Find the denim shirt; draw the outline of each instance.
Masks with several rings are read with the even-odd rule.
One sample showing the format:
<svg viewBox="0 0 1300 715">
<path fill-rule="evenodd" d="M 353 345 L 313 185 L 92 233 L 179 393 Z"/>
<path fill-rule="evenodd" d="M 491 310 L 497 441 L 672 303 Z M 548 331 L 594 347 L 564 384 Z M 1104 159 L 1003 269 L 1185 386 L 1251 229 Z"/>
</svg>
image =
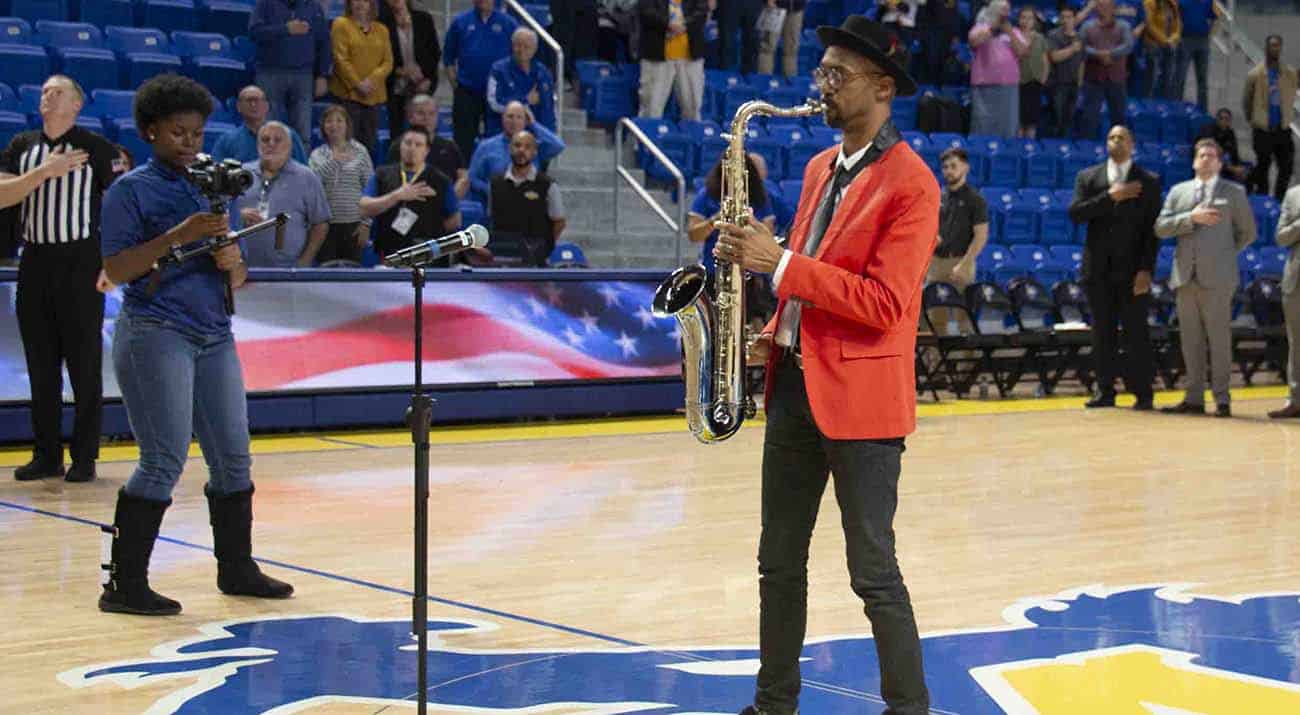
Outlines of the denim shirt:
<svg viewBox="0 0 1300 715">
<path fill-rule="evenodd" d="M 107 258 L 154 239 L 170 230 L 195 213 L 209 210 L 209 203 L 186 177 L 152 159 L 112 183 L 103 201 L 101 241 L 102 255 Z M 185 330 L 200 335 L 220 334 L 230 331 L 230 319 L 224 303 L 226 277 L 210 256 L 202 256 L 178 265 L 164 267 L 157 291 L 152 296 L 148 292 L 152 274 L 148 273 L 129 282 L 124 288 L 124 308 L 131 314 L 172 322 Z"/>
</svg>

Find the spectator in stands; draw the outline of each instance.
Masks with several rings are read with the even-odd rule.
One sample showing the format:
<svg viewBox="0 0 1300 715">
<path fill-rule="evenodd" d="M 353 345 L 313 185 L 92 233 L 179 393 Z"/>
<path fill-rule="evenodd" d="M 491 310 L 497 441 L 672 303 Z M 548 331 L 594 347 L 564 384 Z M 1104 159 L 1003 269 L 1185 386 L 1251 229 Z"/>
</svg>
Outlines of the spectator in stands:
<svg viewBox="0 0 1300 715">
<path fill-rule="evenodd" d="M 707 0 L 638 0 L 638 11 L 641 22 L 640 49 L 641 55 L 640 100 L 642 117 L 661 118 L 670 93 L 674 87 L 682 119 L 699 120 L 704 91 L 704 27 L 709 11 Z M 724 0 L 729 3 L 748 0 Z"/>
<path fill-rule="evenodd" d="M 122 176 L 135 168 L 135 163 L 134 158 L 130 151 L 124 146 L 120 144 L 113 144 L 113 147 L 117 153 L 117 157 L 112 164 L 112 169 L 115 178 Z"/>
<path fill-rule="evenodd" d="M 1077 174 L 1073 200 L 1068 211 L 1073 222 L 1088 225 L 1080 278 L 1087 293 L 1093 318 L 1092 339 L 1097 381 L 1095 395 L 1084 405 L 1089 408 L 1114 407 L 1119 355 L 1119 331 L 1122 324 L 1126 359 L 1124 378 L 1128 390 L 1136 396 L 1134 410 L 1147 411 L 1153 408 L 1154 359 L 1147 324 L 1158 243 L 1153 228 L 1160 209 L 1161 184 L 1157 175 L 1137 165 L 1133 160 L 1134 140 L 1132 132 L 1123 125 L 1113 125 L 1107 136 L 1108 159 Z"/>
<path fill-rule="evenodd" d="M 877 6 L 877 21 L 894 32 L 903 48 L 910 50 L 917 26 L 917 17 L 920 6 L 924 4 L 927 0 L 876 0 Z"/>
<path fill-rule="evenodd" d="M 1197 84 L 1197 103 L 1202 111 L 1208 111 L 1208 70 L 1210 47 L 1210 37 L 1217 14 L 1217 0 L 1178 0 L 1182 25 L 1181 41 L 1176 59 L 1174 97 L 1180 101 L 1186 97 L 1185 88 L 1189 63 L 1193 67 Z"/>
<path fill-rule="evenodd" d="M 256 46 L 256 84 L 266 90 L 269 100 L 280 118 L 300 136 L 310 136 L 311 105 L 314 98 L 324 96 L 327 90 L 327 79 L 332 71 L 332 52 L 330 42 L 330 28 L 319 3 L 299 0 L 257 0 L 249 25 L 249 32 Z M 251 155 L 241 161 L 252 160 Z"/>
<path fill-rule="evenodd" d="M 359 199 L 374 173 L 369 151 L 353 138 L 350 117 L 340 105 L 332 105 L 322 113 L 320 131 L 326 143 L 312 151 L 308 164 L 321 182 L 329 208 L 330 222 L 324 243 L 316 257 L 320 264 L 342 259 L 360 263 L 362 250 L 369 241 L 369 225 L 360 218 Z"/>
<path fill-rule="evenodd" d="M 1146 64 L 1142 96 L 1170 100 L 1179 99 L 1176 95 L 1177 85 L 1175 75 L 1178 54 L 1182 36 L 1182 22 L 1181 13 L 1177 0 L 1143 0 L 1145 13 L 1144 29 L 1141 33 Z"/>
<path fill-rule="evenodd" d="M 1256 232 L 1255 220 L 1244 188 L 1232 182 L 1219 180 L 1222 164 L 1222 150 L 1213 140 L 1201 139 L 1195 145 L 1194 165 L 1195 178 L 1175 185 L 1168 194 L 1156 225 L 1156 234 L 1162 239 L 1177 238 L 1170 286 L 1176 293 L 1176 305 L 1183 359 L 1186 366 L 1187 385 L 1183 402 L 1161 411 L 1189 414 L 1203 414 L 1207 347 L 1210 357 L 1211 389 L 1217 405 L 1216 417 L 1231 417 L 1229 385 L 1232 366 L 1231 309 L 1233 295 L 1238 284 L 1237 254 L 1255 241 Z"/>
<path fill-rule="evenodd" d="M 339 99 L 350 115 L 357 140 L 371 149 L 376 145 L 379 119 L 379 107 L 387 102 L 387 80 L 393 69 L 392 47 L 387 28 L 375 21 L 374 0 L 346 0 L 345 14 L 335 19 L 331 29 L 331 40 L 334 58 L 333 73 L 330 78 L 329 87 L 332 94 Z"/>
<path fill-rule="evenodd" d="M 711 282 L 714 274 L 715 264 L 713 250 L 718 238 L 718 232 L 714 225 L 721 217 L 722 160 L 720 158 L 710 170 L 692 204 L 687 217 L 688 227 L 688 237 L 693 243 L 702 244 L 700 261 L 707 271 Z M 775 217 L 769 197 L 752 155 L 746 155 L 746 167 L 748 176 L 749 208 L 753 217 L 767 226 L 769 232 L 774 230 Z"/>
<path fill-rule="evenodd" d="M 1297 288 L 1300 281 L 1300 249 L 1296 248 L 1300 241 L 1300 185 L 1289 189 L 1283 199 L 1276 235 L 1276 243 L 1289 251 L 1281 285 L 1283 296 L 1283 306 L 1289 350 L 1289 358 L 1287 363 L 1288 401 L 1283 408 L 1269 412 L 1269 417 L 1275 419 L 1300 417 L 1300 292 Z"/>
<path fill-rule="evenodd" d="M 1028 44 L 1020 30 L 1012 26 L 1009 19 L 1011 5 L 1005 0 L 994 0 L 981 10 L 969 34 L 969 42 L 975 53 L 971 74 L 971 134 L 1004 137 L 1016 137 L 1019 129 L 1019 58 L 1028 51 Z"/>
<path fill-rule="evenodd" d="M 1067 139 L 1071 138 L 1074 115 L 1078 98 L 1083 63 L 1085 58 L 1083 42 L 1076 30 L 1076 12 L 1070 5 L 1062 2 L 1058 14 L 1059 24 L 1048 36 L 1049 59 L 1052 65 L 1048 81 L 1054 125 L 1050 136 Z"/>
<path fill-rule="evenodd" d="M 1244 184 L 1248 181 L 1250 166 L 1243 162 L 1239 151 L 1236 132 L 1233 126 L 1233 116 L 1231 110 L 1225 107 L 1218 110 L 1215 120 L 1204 125 L 1197 135 L 1196 139 L 1211 138 L 1223 149 L 1223 163 L 1221 177 Z"/>
<path fill-rule="evenodd" d="M 976 279 L 976 263 L 989 237 L 989 217 L 986 199 L 967 181 L 970 168 L 968 154 L 963 148 L 953 147 L 944 151 L 940 158 L 942 172 L 946 187 L 941 199 L 938 242 L 927 272 L 927 282 L 946 282 L 963 292 Z M 935 308 L 928 313 L 936 334 L 945 336 L 950 320 L 950 311 L 945 308 Z"/>
<path fill-rule="evenodd" d="M 767 192 L 775 218 L 774 231 L 779 235 L 787 230 L 794 218 L 794 211 L 793 204 L 798 202 L 799 196 L 785 197 L 777 184 L 769 178 L 769 172 L 766 160 L 762 155 L 755 152 L 749 152 L 748 155 L 750 160 L 754 165 L 761 180 Z"/>
<path fill-rule="evenodd" d="M 443 61 L 454 89 L 453 112 L 454 140 L 462 156 L 472 156 L 488 109 L 486 98 L 488 77 L 493 63 L 511 55 L 511 36 L 518 25 L 513 18 L 493 9 L 493 0 L 473 0 L 473 7 L 455 18 L 446 33 Z"/>
<path fill-rule="evenodd" d="M 239 92 L 236 103 L 236 109 L 243 120 L 243 125 L 227 132 L 219 138 L 212 150 L 212 155 L 216 160 L 234 159 L 242 163 L 252 161 L 258 158 L 258 136 L 260 129 L 267 123 L 270 106 L 264 91 L 256 85 L 248 85 Z M 292 157 L 295 161 L 306 162 L 306 155 L 301 138 L 297 131 L 291 128 Z"/>
<path fill-rule="evenodd" d="M 432 145 L 427 159 L 428 163 L 453 180 L 457 198 L 464 198 L 470 188 L 466 163 L 456 144 L 437 133 L 439 118 L 439 108 L 436 99 L 429 95 L 417 95 L 408 102 L 406 108 L 406 127 L 422 127 L 432 138 Z M 400 162 L 400 142 L 390 143 L 387 160 L 388 164 Z"/>
<path fill-rule="evenodd" d="M 1039 19 L 1036 10 L 1032 7 L 1023 7 L 1018 16 L 1019 28 L 1028 48 L 1019 60 L 1020 87 L 1019 98 L 1019 115 L 1020 127 L 1019 136 L 1032 138 L 1036 136 L 1042 111 L 1043 91 L 1051 67 L 1047 54 L 1048 49 L 1045 37 L 1038 31 Z"/>
<path fill-rule="evenodd" d="M 1086 58 L 1084 65 L 1083 98 L 1083 137 L 1094 138 L 1100 125 L 1100 109 L 1104 98 L 1106 104 L 1111 124 L 1125 123 L 1127 69 L 1126 58 L 1133 48 L 1132 28 L 1127 21 L 1116 16 L 1114 0 L 1096 0 L 1096 17 L 1085 22 L 1080 31 L 1083 41 Z"/>
<path fill-rule="evenodd" d="M 290 129 L 281 122 L 273 121 L 264 125 L 258 133 L 259 158 L 244 165 L 254 176 L 254 184 L 234 204 L 231 214 L 232 229 L 248 226 L 282 213 L 289 216 L 280 237 L 269 231 L 244 239 L 245 259 L 250 267 L 269 267 L 278 268 L 311 267 L 326 237 L 331 214 L 321 181 L 306 165 L 290 159 Z"/>
<path fill-rule="evenodd" d="M 537 170 L 535 163 L 537 144 L 535 137 L 527 130 L 521 130 L 512 136 L 510 146 L 511 165 L 508 171 L 493 178 L 491 184 L 488 211 L 493 229 L 494 244 L 501 247 L 516 242 L 522 265 L 542 267 L 567 224 L 560 189 L 553 179 Z M 493 251 L 501 255 L 499 247 Z"/>
<path fill-rule="evenodd" d="M 775 74 L 775 56 L 778 43 L 782 48 L 782 75 L 788 78 L 798 75 L 798 57 L 806 0 L 767 0 L 767 7 L 776 10 L 783 10 L 785 13 L 779 31 L 760 31 L 757 65 L 757 71 L 762 74 Z"/>
<path fill-rule="evenodd" d="M 577 87 L 576 61 L 596 57 L 599 33 L 599 9 L 597 0 L 550 0 L 549 7 L 551 18 L 550 34 L 563 49 L 565 56 L 565 75 L 570 79 L 571 87 Z"/>
<path fill-rule="evenodd" d="M 741 75 L 748 75 L 755 72 L 758 49 L 758 31 L 757 24 L 766 0 L 716 0 L 716 18 L 718 25 L 718 33 L 719 69 L 732 70 L 738 67 Z M 690 10 L 685 10 L 686 15 L 690 16 Z M 692 56 L 703 56 L 696 52 Z M 737 53 L 739 57 L 739 66 L 737 62 Z M 642 44 L 643 51 L 647 45 Z M 689 20 L 683 24 L 689 25 Z"/>
<path fill-rule="evenodd" d="M 1281 61 L 1283 41 L 1280 35 L 1271 35 L 1266 39 L 1266 60 L 1251 70 L 1246 79 L 1243 98 L 1243 111 L 1252 128 L 1252 141 L 1256 162 L 1251 182 L 1254 192 L 1269 194 L 1269 175 L 1272 162 L 1276 159 L 1277 173 L 1272 194 L 1280 202 L 1290 186 L 1295 150 L 1291 127 L 1296 115 L 1294 107 L 1297 90 L 1297 71 Z"/>
<path fill-rule="evenodd" d="M 13 473 L 19 482 L 63 475 L 68 482 L 94 481 L 101 434 L 102 404 L 102 332 L 106 291 L 111 287 L 102 268 L 100 245 L 102 198 L 116 177 L 113 166 L 117 152 L 105 138 L 76 124 L 86 100 L 83 90 L 70 76 L 52 75 L 41 86 L 39 105 L 40 125 L 13 137 L 0 155 L 0 207 L 20 206 L 20 213 L 14 215 L 24 244 L 17 278 L 15 310 L 24 353 L 31 400 L 32 459 Z M 76 401 L 70 445 L 71 467 L 65 474 L 61 430 L 65 365 Z"/>
<path fill-rule="evenodd" d="M 965 21 L 958 0 L 928 0 L 920 7 L 918 24 L 923 30 L 923 60 L 919 79 L 923 82 L 937 86 L 944 84 L 944 68 L 953 52 L 954 43 L 960 38 Z"/>
<path fill-rule="evenodd" d="M 469 170 L 470 192 L 475 201 L 487 202 L 491 178 L 503 173 L 512 165 L 509 151 L 510 137 L 521 130 L 527 129 L 536 138 L 538 145 L 537 162 L 541 171 L 545 171 L 548 162 L 564 150 L 565 145 L 557 136 L 535 121 L 529 109 L 520 102 L 511 102 L 502 117 L 503 127 L 502 132 L 480 143 L 471 160 Z"/>
<path fill-rule="evenodd" d="M 639 56 L 637 44 L 639 39 L 638 35 L 637 0 L 598 0 L 597 6 L 598 28 L 597 55 L 600 59 L 613 63 L 620 63 Z M 552 30 L 553 35 L 556 29 L 553 23 Z"/>
<path fill-rule="evenodd" d="M 458 230 L 461 224 L 459 204 L 449 178 L 426 163 L 430 145 L 429 135 L 423 128 L 405 129 L 400 138 L 401 162 L 380 166 L 367 185 L 359 204 L 361 216 L 374 219 L 371 231 L 375 248 L 381 257 L 419 242 Z M 449 258 L 442 258 L 434 266 L 450 266 Z"/>
<path fill-rule="evenodd" d="M 380 7 L 379 20 L 388 30 L 392 49 L 393 70 L 388 79 L 388 111 L 390 136 L 395 136 L 402 130 L 408 99 L 418 95 L 435 95 L 438 87 L 439 64 L 443 56 L 433 15 L 415 7 L 407 0 L 385 0 Z"/>
<path fill-rule="evenodd" d="M 512 55 L 493 64 L 488 78 L 486 95 L 490 111 L 487 115 L 487 135 L 497 134 L 501 129 L 501 115 L 510 101 L 519 101 L 529 108 L 538 122 L 552 130 L 556 128 L 555 86 L 550 71 L 535 57 L 538 47 L 538 37 L 531 29 L 520 27 L 512 34 Z"/>
</svg>

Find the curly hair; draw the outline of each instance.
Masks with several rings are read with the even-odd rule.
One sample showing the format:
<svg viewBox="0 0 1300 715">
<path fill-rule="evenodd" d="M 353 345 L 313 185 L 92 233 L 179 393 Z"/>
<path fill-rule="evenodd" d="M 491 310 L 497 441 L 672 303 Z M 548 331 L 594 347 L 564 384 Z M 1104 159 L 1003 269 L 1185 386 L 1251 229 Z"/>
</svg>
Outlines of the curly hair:
<svg viewBox="0 0 1300 715">
<path fill-rule="evenodd" d="M 208 90 L 197 82 L 187 77 L 170 73 L 156 76 L 143 83 L 136 92 L 133 107 L 133 113 L 138 131 L 143 135 L 152 124 L 177 114 L 188 112 L 199 112 L 205 119 L 214 111 L 213 100 Z"/>
</svg>

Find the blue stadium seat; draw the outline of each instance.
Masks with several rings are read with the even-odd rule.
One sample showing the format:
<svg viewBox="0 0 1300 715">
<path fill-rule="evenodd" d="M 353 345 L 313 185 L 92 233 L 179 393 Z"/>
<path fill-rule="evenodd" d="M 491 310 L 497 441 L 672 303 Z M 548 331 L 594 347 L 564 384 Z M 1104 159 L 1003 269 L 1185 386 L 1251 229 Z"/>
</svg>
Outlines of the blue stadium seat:
<svg viewBox="0 0 1300 715">
<path fill-rule="evenodd" d="M 129 119 L 122 119 L 112 123 L 117 132 L 113 138 L 130 152 L 137 166 L 142 164 L 152 156 L 152 146 L 144 141 L 139 135 L 138 130 L 133 120 Z"/>
<path fill-rule="evenodd" d="M 936 132 L 929 135 L 931 146 L 943 150 L 952 147 L 967 148 L 967 139 L 958 133 L 946 133 Z"/>
<path fill-rule="evenodd" d="M 808 128 L 813 140 L 827 146 L 839 144 L 843 142 L 843 130 L 835 129 L 827 126 L 815 125 Z"/>
<path fill-rule="evenodd" d="M 792 207 L 797 204 L 802 192 L 802 187 L 803 183 L 801 178 L 791 178 L 779 181 L 781 191 L 784 198 Z"/>
<path fill-rule="evenodd" d="M 39 107 L 42 91 L 42 85 L 38 84 L 27 83 L 18 86 L 17 91 L 17 95 L 19 103 L 19 111 L 27 115 L 35 117 L 39 115 Z"/>
<path fill-rule="evenodd" d="M 183 60 L 188 74 L 219 97 L 233 96 L 253 79 L 245 64 L 233 57 L 233 49 L 228 38 L 221 34 L 178 31 L 172 34 L 172 45 L 174 50 Z"/>
<path fill-rule="evenodd" d="M 1166 190 L 1179 183 L 1190 179 L 1194 176 L 1190 159 L 1185 159 L 1175 152 L 1175 155 L 1159 166 L 1163 187 Z"/>
<path fill-rule="evenodd" d="M 486 217 L 486 213 L 483 206 L 480 202 L 469 200 L 461 200 L 459 204 L 462 217 L 462 225 L 481 224 L 485 222 Z"/>
<path fill-rule="evenodd" d="M 36 40 L 30 22 L 20 17 L 0 17 L 0 43 L 7 44 L 30 45 L 35 44 Z"/>
<path fill-rule="evenodd" d="M 547 260 L 547 265 L 552 268 L 588 268 L 588 263 L 582 250 L 577 244 L 566 242 L 559 242 L 554 248 Z"/>
<path fill-rule="evenodd" d="M 13 0 L 9 7 L 9 11 L 12 15 L 23 18 L 29 21 L 46 20 L 66 21 L 70 19 L 68 0 Z"/>
<path fill-rule="evenodd" d="M 182 69 L 182 60 L 171 52 L 170 40 L 159 30 L 152 28 L 136 28 L 109 25 L 104 31 L 108 46 L 118 54 L 121 66 L 121 87 L 132 90 L 153 76 L 169 72 L 180 73 Z"/>
<path fill-rule="evenodd" d="M 118 61 L 113 52 L 105 48 L 102 32 L 91 24 L 42 20 L 36 23 L 36 36 L 44 44 L 51 48 L 50 52 L 54 57 L 57 71 L 76 79 L 86 91 L 98 89 L 114 89 L 119 86 L 120 76 Z"/>
<path fill-rule="evenodd" d="M 241 0 L 199 0 L 199 17 L 202 29 L 212 32 L 218 32 L 231 38 L 236 36 L 248 34 L 248 21 L 252 16 L 253 3 L 247 3 Z"/>
<path fill-rule="evenodd" d="M 0 44 L 0 67 L 4 67 L 4 79 L 15 84 L 34 84 L 39 85 L 44 82 L 53 71 L 52 63 L 44 48 L 27 45 L 16 45 Z"/>
<path fill-rule="evenodd" d="M 984 157 L 985 181 L 990 184 L 1009 186 L 1021 186 L 1024 180 L 1026 157 L 1018 142 L 1011 140 L 1003 140 L 999 138 L 989 138 L 983 140 L 977 148 L 972 140 L 971 144 L 972 154 L 978 154 Z"/>
<path fill-rule="evenodd" d="M 0 145 L 7 146 L 13 136 L 26 130 L 27 126 L 27 119 L 25 115 L 17 112 L 9 111 L 0 111 Z"/>
<path fill-rule="evenodd" d="M 791 145 L 787 149 L 788 176 L 793 179 L 802 177 L 807 164 L 818 154 L 825 150 L 828 146 L 812 138 Z"/>
<path fill-rule="evenodd" d="M 1267 246 L 1259 251 L 1260 259 L 1259 275 L 1265 277 L 1281 280 L 1287 259 L 1287 249 L 1275 245 Z"/>
<path fill-rule="evenodd" d="M 620 74 L 599 77 L 593 89 L 591 105 L 588 109 L 589 117 L 597 123 L 611 125 L 623 117 L 633 115 L 634 107 L 632 98 L 635 85 L 626 77 Z"/>
<path fill-rule="evenodd" d="M 744 77 L 744 82 L 754 88 L 758 92 L 760 96 L 764 96 L 768 92 L 788 86 L 784 79 L 776 75 L 755 73 Z"/>
<path fill-rule="evenodd" d="M 1049 245 L 1048 250 L 1052 257 L 1055 263 L 1065 267 L 1073 274 L 1077 274 L 1081 267 L 1082 257 L 1082 247 L 1074 245 L 1059 245 Z"/>
<path fill-rule="evenodd" d="M 1043 206 L 1037 201 L 1018 198 L 1005 208 L 1005 216 L 1001 236 L 1004 242 L 1012 244 L 1033 244 L 1039 242 L 1041 230 L 1041 218 L 1043 211 Z"/>
<path fill-rule="evenodd" d="M 15 92 L 6 84 L 0 83 L 0 111 L 11 112 L 18 112 L 20 107 L 18 98 Z"/>
<path fill-rule="evenodd" d="M 82 0 L 79 19 L 82 22 L 102 28 L 114 25 L 123 26 L 134 26 L 134 0 Z"/>
<path fill-rule="evenodd" d="M 141 26 L 148 27 L 154 27 L 169 33 L 180 31 L 195 31 L 198 26 L 198 15 L 193 0 L 141 0 Z"/>
<path fill-rule="evenodd" d="M 1006 246 L 995 243 L 989 243 L 976 259 L 977 281 L 992 281 L 994 270 L 1012 259 Z"/>
<path fill-rule="evenodd" d="M 1062 244 L 1074 241 L 1075 227 L 1069 216 L 1068 211 L 1070 200 L 1062 201 L 1057 196 L 1051 195 L 1046 203 L 1040 216 L 1040 230 L 1041 242 L 1046 243 Z"/>
<path fill-rule="evenodd" d="M 1247 284 L 1260 274 L 1263 266 L 1260 252 L 1253 248 L 1249 247 L 1237 254 L 1237 260 L 1241 284 Z"/>
<path fill-rule="evenodd" d="M 788 148 L 794 144 L 811 138 L 811 133 L 802 123 L 794 124 L 779 123 L 777 124 L 769 124 L 767 133 L 769 138 L 782 142 L 783 146 Z"/>
<path fill-rule="evenodd" d="M 742 104 L 759 97 L 759 91 L 746 84 L 739 84 L 727 88 L 719 95 L 722 121 L 729 122 L 735 115 Z M 750 127 L 756 126 L 751 122 Z"/>
<path fill-rule="evenodd" d="M 920 154 L 921 150 L 930 146 L 930 141 L 928 136 L 924 132 L 916 131 L 902 131 L 901 134 L 904 141 L 907 141 L 912 148 Z"/>
<path fill-rule="evenodd" d="M 1171 245 L 1162 245 L 1158 250 L 1155 274 L 1154 278 L 1158 280 L 1166 280 L 1170 277 L 1172 269 L 1175 252 L 1175 247 Z"/>
<path fill-rule="evenodd" d="M 698 172 L 695 156 L 695 149 L 696 143 L 691 137 L 675 131 L 668 134 L 660 136 L 656 141 L 657 146 L 677 167 L 687 182 Z M 664 181 L 671 181 L 675 180 L 665 166 L 647 153 L 642 166 L 649 177 Z"/>
<path fill-rule="evenodd" d="M 252 66 L 256 59 L 257 47 L 253 40 L 249 37 L 245 35 L 235 35 L 232 41 L 232 49 L 234 58 L 243 62 L 247 65 Z"/>
<path fill-rule="evenodd" d="M 799 87 L 788 85 L 769 90 L 764 94 L 766 101 L 780 107 L 789 107 L 796 106 L 806 103 L 808 96 L 807 91 Z"/>
<path fill-rule="evenodd" d="M 112 120 L 132 117 L 134 91 L 98 89 L 91 92 L 91 102 L 87 110 L 94 115 L 106 120 Z"/>
<path fill-rule="evenodd" d="M 718 161 L 727 147 L 727 142 L 719 136 L 707 137 L 698 145 L 697 156 L 698 173 L 702 176 L 708 173 Z"/>
<path fill-rule="evenodd" d="M 918 99 L 915 95 L 910 97 L 899 97 L 895 98 L 892 108 L 892 118 L 897 128 L 901 130 L 912 130 L 916 128 Z"/>
</svg>

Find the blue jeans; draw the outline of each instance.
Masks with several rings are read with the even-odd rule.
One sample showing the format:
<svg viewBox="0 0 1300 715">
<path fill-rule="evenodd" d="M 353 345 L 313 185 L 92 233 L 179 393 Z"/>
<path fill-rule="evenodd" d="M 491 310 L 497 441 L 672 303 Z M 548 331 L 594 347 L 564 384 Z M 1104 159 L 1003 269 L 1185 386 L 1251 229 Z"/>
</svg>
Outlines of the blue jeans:
<svg viewBox="0 0 1300 715">
<path fill-rule="evenodd" d="M 1204 111 L 1208 111 L 1208 83 L 1209 41 L 1208 36 L 1184 36 L 1178 52 L 1175 71 L 1175 97 L 1179 100 L 1184 99 L 1188 65 L 1192 64 L 1195 72 L 1197 85 L 1197 104 Z"/>
<path fill-rule="evenodd" d="M 314 77 L 310 71 L 267 69 L 259 68 L 256 74 L 256 83 L 266 94 L 272 109 L 279 118 L 295 130 L 308 147 L 311 143 L 311 108 L 314 97 Z"/>
<path fill-rule="evenodd" d="M 233 334 L 198 335 L 187 332 L 171 322 L 125 312 L 117 318 L 113 343 L 114 368 L 133 433 L 140 448 L 140 462 L 124 488 L 130 496 L 155 501 L 167 501 L 185 465 L 192 432 L 197 435 L 209 472 L 208 491 L 226 495 L 251 488 L 247 401 Z"/>
<path fill-rule="evenodd" d="M 1126 98 L 1125 86 L 1123 82 L 1100 82 L 1084 81 L 1082 94 L 1081 136 L 1085 139 L 1097 139 L 1100 127 L 1100 110 L 1103 99 L 1107 104 L 1110 125 L 1125 124 Z"/>
</svg>

